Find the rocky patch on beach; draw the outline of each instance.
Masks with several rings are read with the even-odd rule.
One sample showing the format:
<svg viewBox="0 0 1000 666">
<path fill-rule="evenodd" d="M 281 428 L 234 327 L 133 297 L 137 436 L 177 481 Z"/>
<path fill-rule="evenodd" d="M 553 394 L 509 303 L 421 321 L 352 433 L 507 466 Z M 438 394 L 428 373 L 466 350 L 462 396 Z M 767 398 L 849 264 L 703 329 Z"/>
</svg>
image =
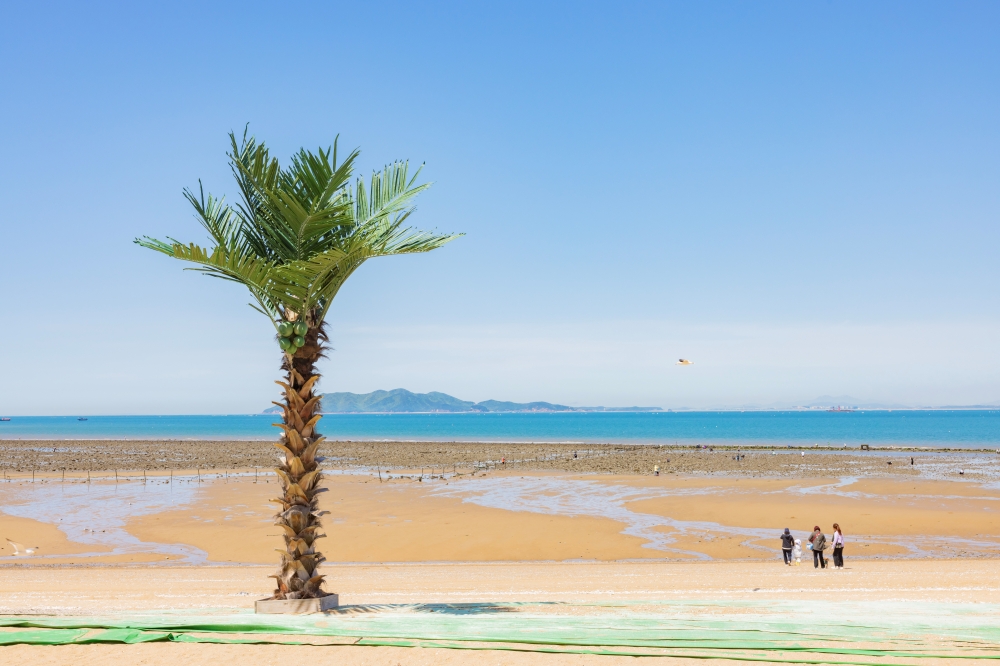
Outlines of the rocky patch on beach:
<svg viewBox="0 0 1000 666">
<path fill-rule="evenodd" d="M 576 444 L 368 442 L 328 442 L 324 447 L 325 467 L 424 472 L 430 474 L 487 472 L 499 470 L 542 471 L 632 475 L 652 474 L 657 465 L 662 475 L 674 474 L 687 475 L 710 474 L 761 477 L 924 476 L 981 480 L 1000 478 L 1000 455 L 980 452 L 929 452 L 845 451 L 814 449 L 752 449 L 684 447 L 650 445 Z M 127 470 L 269 469 L 275 465 L 277 452 L 270 441 L 164 441 L 96 440 L 56 441 L 0 440 L 0 468 L 7 474 Z"/>
</svg>

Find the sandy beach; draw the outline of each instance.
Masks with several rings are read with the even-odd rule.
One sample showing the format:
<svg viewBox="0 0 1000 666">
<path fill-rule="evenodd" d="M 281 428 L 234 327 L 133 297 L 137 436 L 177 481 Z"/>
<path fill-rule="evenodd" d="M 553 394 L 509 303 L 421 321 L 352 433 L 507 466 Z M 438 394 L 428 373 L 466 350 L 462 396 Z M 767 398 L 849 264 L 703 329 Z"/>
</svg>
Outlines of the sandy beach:
<svg viewBox="0 0 1000 666">
<path fill-rule="evenodd" d="M 966 614 L 978 607 L 992 625 L 1000 583 L 996 561 L 923 561 L 897 562 L 857 561 L 841 572 L 788 568 L 770 563 L 547 563 L 340 565 L 329 567 L 345 607 L 331 616 L 370 634 L 294 638 L 314 646 L 151 643 L 131 645 L 0 646 L 4 658 L 44 664 L 77 663 L 83 664 L 116 663 L 176 664 L 195 659 L 209 664 L 228 658 L 255 665 L 310 659 L 322 664 L 635 664 L 634 656 L 538 652 L 543 647 L 483 640 L 441 648 L 448 632 L 442 628 L 436 641 L 419 641 L 428 618 L 479 618 L 467 627 L 481 632 L 484 625 L 509 628 L 519 620 L 542 625 L 553 620 L 563 624 L 605 618 L 624 625 L 631 617 L 657 618 L 665 629 L 681 620 L 686 630 L 702 634 L 727 624 L 748 632 L 779 620 L 784 628 L 799 623 L 798 648 L 764 653 L 730 646 L 721 658 L 710 658 L 704 645 L 659 649 L 665 663 L 731 663 L 742 660 L 785 662 L 812 658 L 830 663 L 968 663 L 968 659 L 922 657 L 910 629 L 904 648 L 890 637 L 892 624 L 885 624 L 878 636 L 858 631 L 851 645 L 871 651 L 859 662 L 857 655 L 843 653 L 846 638 L 829 641 L 834 627 L 849 624 L 849 615 L 863 612 L 862 623 L 880 625 L 877 614 L 886 613 L 917 628 L 932 618 L 940 624 L 924 646 L 945 656 L 956 642 L 947 629 L 952 607 Z M 0 612 L 5 616 L 54 615 L 73 620 L 97 616 L 162 617 L 164 608 L 188 618 L 223 618 L 223 609 L 244 610 L 268 588 L 265 567 L 11 568 L 0 574 Z M 419 648 L 369 644 L 378 628 L 368 617 L 388 617 L 397 623 L 411 622 L 411 642 L 416 635 Z M 811 628 L 832 653 L 802 653 Z M 964 656 L 989 656 L 986 644 L 966 646 Z M 581 651 L 629 652 L 630 648 L 589 645 Z M 654 657 L 656 648 L 630 649 Z M 893 649 L 896 656 L 875 654 L 880 649 Z M 820 609 L 809 602 L 824 599 Z"/>
<path fill-rule="evenodd" d="M 999 583 L 995 558 L 1000 554 L 1000 495 L 995 454 L 942 452 L 911 456 L 895 452 L 752 452 L 737 461 L 735 451 L 608 448 L 579 449 L 523 445 L 498 446 L 384 444 L 331 447 L 323 498 L 328 589 L 338 592 L 346 610 L 386 605 L 371 621 L 416 622 L 412 604 L 471 604 L 475 616 L 550 613 L 557 603 L 561 619 L 614 613 L 639 622 L 636 608 L 597 611 L 581 602 L 613 600 L 639 604 L 660 624 L 680 617 L 656 604 L 707 602 L 716 618 L 770 617 L 766 600 L 794 604 L 787 612 L 810 619 L 808 600 L 818 595 L 849 616 L 841 602 L 864 602 L 863 616 L 881 616 L 891 604 L 938 604 L 948 612 L 963 604 L 989 601 Z M 144 471 L 108 466 L 123 450 L 144 451 L 154 443 L 67 442 L 47 445 L 4 442 L 0 460 L 8 468 L 0 485 L 0 535 L 37 548 L 34 555 L 15 557 L 5 542 L 0 551 L 0 613 L 4 617 L 124 617 L 166 609 L 171 613 L 244 613 L 268 593 L 278 536 L 271 519 L 277 483 L 263 467 L 273 456 L 262 443 L 252 443 L 260 466 L 236 464 L 248 443 L 170 449 Z M 0 647 L 0 651 L 43 663 L 90 663 L 110 659 L 167 664 L 186 659 L 240 659 L 263 664 L 283 660 L 287 645 L 140 644 Z M 603 654 L 540 654 L 476 643 L 479 661 L 470 661 L 469 640 L 448 648 L 399 646 L 379 645 L 302 647 L 322 663 L 614 663 L 627 657 L 606 646 Z M 807 550 L 799 567 L 782 566 L 777 535 L 787 526 L 804 541 L 814 523 L 828 532 L 834 520 L 845 526 L 848 566 L 844 571 L 815 570 Z M 54 455 L 46 471 L 9 470 L 31 456 Z M 627 472 L 652 463 L 661 465 L 661 476 Z M 361 628 L 337 627 L 337 642 Z M 489 605 L 534 603 L 529 609 Z M 752 604 L 737 611 L 734 601 Z M 694 656 L 672 653 L 683 662 Z"/>
</svg>

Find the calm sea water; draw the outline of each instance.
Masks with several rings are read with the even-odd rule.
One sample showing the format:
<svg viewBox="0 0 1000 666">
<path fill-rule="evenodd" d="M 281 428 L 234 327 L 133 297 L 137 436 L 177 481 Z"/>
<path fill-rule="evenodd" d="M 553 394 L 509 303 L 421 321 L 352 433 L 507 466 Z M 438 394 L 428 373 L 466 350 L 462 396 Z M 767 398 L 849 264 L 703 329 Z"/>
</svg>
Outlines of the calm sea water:
<svg viewBox="0 0 1000 666">
<path fill-rule="evenodd" d="M 889 445 L 949 446 L 975 448 L 1000 446 L 1000 410 L 980 411 L 872 411 L 847 413 L 805 412 L 558 413 L 462 414 L 341 414 L 324 416 L 320 430 L 330 439 L 453 441 L 491 441 L 756 444 Z M 274 415 L 195 416 L 94 416 L 83 422 L 74 417 L 14 417 L 8 422 L 0 422 L 0 439 L 274 439 L 278 431 L 269 424 L 276 420 Z"/>
</svg>

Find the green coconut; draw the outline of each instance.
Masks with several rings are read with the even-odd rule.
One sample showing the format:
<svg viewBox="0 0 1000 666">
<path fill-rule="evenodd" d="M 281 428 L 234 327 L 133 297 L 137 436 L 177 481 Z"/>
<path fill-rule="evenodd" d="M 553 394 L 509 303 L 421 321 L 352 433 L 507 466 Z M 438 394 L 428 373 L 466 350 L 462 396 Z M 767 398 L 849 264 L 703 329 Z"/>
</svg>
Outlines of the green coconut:
<svg viewBox="0 0 1000 666">
<path fill-rule="evenodd" d="M 291 339 L 293 343 L 296 347 L 302 347 L 305 343 L 304 337 L 298 335 Z"/>
<path fill-rule="evenodd" d="M 284 337 L 288 337 L 292 335 L 294 327 L 292 323 L 283 321 L 278 326 L 278 331 L 280 336 Z"/>
<path fill-rule="evenodd" d="M 279 346 L 282 350 L 289 350 L 293 346 L 291 340 L 286 337 L 281 337 L 278 342 Z"/>
<path fill-rule="evenodd" d="M 299 336 L 305 336 L 308 330 L 308 325 L 304 322 L 300 321 L 294 324 L 294 333 Z"/>
</svg>

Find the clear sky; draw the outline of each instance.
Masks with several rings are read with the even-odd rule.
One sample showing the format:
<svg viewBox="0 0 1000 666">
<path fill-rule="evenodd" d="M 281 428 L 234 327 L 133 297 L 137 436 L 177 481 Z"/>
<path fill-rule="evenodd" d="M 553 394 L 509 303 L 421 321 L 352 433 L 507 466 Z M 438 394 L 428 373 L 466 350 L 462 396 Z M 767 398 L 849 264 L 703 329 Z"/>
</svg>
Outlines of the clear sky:
<svg viewBox="0 0 1000 666">
<path fill-rule="evenodd" d="M 333 352 L 323 366 L 323 391 L 440 390 L 465 399 L 545 400 L 570 404 L 689 406 L 797 404 L 828 394 L 882 402 L 931 405 L 1000 402 L 1000 96 L 1000 4 L 993 2 L 906 2 L 229 3 L 4 3 L 0 36 L 0 412 L 11 414 L 240 413 L 260 411 L 276 396 L 279 359 L 271 328 L 239 287 L 182 271 L 182 265 L 131 244 L 136 235 L 204 240 L 180 191 L 202 179 L 213 193 L 236 195 L 226 164 L 227 132 L 246 125 L 281 156 L 341 139 L 343 147 L 361 147 L 363 174 L 397 157 L 424 163 L 433 187 L 421 197 L 414 224 L 468 235 L 434 254 L 370 261 L 349 282 L 331 313 Z"/>
</svg>

